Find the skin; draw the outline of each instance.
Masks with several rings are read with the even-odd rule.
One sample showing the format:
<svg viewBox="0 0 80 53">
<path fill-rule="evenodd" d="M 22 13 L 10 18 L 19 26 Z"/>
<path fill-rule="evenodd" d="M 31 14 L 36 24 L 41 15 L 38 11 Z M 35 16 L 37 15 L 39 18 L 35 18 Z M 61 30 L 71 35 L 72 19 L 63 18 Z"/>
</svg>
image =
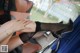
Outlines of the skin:
<svg viewBox="0 0 80 53">
<path fill-rule="evenodd" d="M 8 22 L 2 25 L 1 24 L 0 31 L 0 35 L 1 33 L 0 38 L 0 42 L 7 37 L 12 33 L 15 33 L 13 32 L 17 31 L 27 28 L 24 26 L 28 24 L 28 22 L 24 21 L 12 20 Z M 5 33 L 4 34 L 4 32 L 5 32 Z"/>
<path fill-rule="evenodd" d="M 6 45 L 7 44 L 9 46 L 9 51 L 11 51 L 20 45 L 24 43 L 21 41 L 21 39 L 19 38 L 19 36 L 14 36 L 13 38 L 12 35 L 9 35 L 9 34 L 12 34 L 13 32 L 18 31 L 26 28 L 27 29 L 26 27 L 24 27 L 26 24 L 29 24 L 30 22 L 26 22 L 26 21 L 17 21 L 17 20 L 12 20 L 2 25 L 1 28 L 0 28 L 1 30 L 0 31 L 1 35 L 0 35 L 1 37 L 0 37 L 0 40 L 1 42 L 0 42 L 0 45 Z M 6 33 L 4 33 L 4 31 L 7 31 L 7 34 Z M 18 26 L 16 27 L 16 26 Z M 2 31 L 2 30 L 4 30 Z M 6 28 L 7 27 L 7 28 Z M 2 32 L 2 33 L 1 32 Z M 15 43 L 14 43 L 15 42 Z"/>
<path fill-rule="evenodd" d="M 5 29 L 6 28 L 7 31 L 8 29 L 6 28 L 6 25 L 9 29 L 12 29 L 12 30 L 9 30 L 8 34 L 5 34 L 5 35 L 1 35 L 1 37 L 4 37 L 0 40 L 1 42 L 0 44 L 7 44 L 8 43 L 9 44 L 9 51 L 10 51 L 13 49 L 17 46 L 21 45 L 22 43 L 20 42 L 21 40 L 20 39 L 19 36 L 16 36 L 16 37 L 12 37 L 12 35 L 8 35 L 14 32 L 14 31 L 20 31 L 20 30 L 13 30 L 13 29 L 17 29 L 17 27 L 15 28 L 15 26 L 20 26 L 18 24 L 17 25 L 15 24 L 15 26 L 14 27 L 12 27 L 12 25 L 10 24 L 11 22 L 10 23 L 3 24 L 4 26 L 3 25 L 1 29 L 3 30 L 3 28 Z M 27 10 L 23 9 L 24 11 L 21 11 L 22 9 L 17 9 L 18 12 L 25 12 Z M 28 32 L 31 32 L 32 31 L 32 32 L 35 31 L 35 29 L 31 29 L 31 31 L 28 31 Z M 16 0 L 17 3 L 15 3 L 19 5 L 20 3 L 18 3 L 18 2 L 20 2 L 20 0 L 18 1 L 18 0 Z M 16 40 L 16 44 L 14 44 L 12 45 L 12 43 L 11 42 L 14 42 Z M 23 7 L 24 8 L 24 6 L 21 6 L 21 5 L 24 5 L 22 4 L 20 5 L 19 7 L 21 7 L 22 8 Z M 26 21 L 24 19 L 21 18 L 21 21 Z M 11 15 L 14 15 L 14 13 L 13 12 L 11 12 Z M 22 2 L 26 4 L 25 2 L 25 0 Z M 16 20 L 20 20 L 20 18 L 19 19 L 17 18 Z M 23 27 L 18 27 L 18 28 L 23 28 Z M 30 29 L 30 27 L 25 29 Z M 31 7 L 26 5 L 27 7 Z M 12 39 L 14 38 L 15 40 Z M 25 15 L 25 13 L 23 13 Z M 28 15 L 28 13 L 26 15 Z M 30 21 L 28 23 L 30 23 Z M 19 23 L 21 25 L 21 23 Z M 36 25 L 34 27 L 36 27 Z M 17 8 L 17 5 L 16 5 Z M 31 25 L 31 24 L 28 24 Z M 25 26 L 28 27 L 28 26 Z M 20 14 L 18 13 L 18 14 Z M 11 40 L 9 41 L 9 40 Z M 18 2 L 17 1 L 18 1 Z M 29 9 L 29 8 L 28 8 Z M 22 13 L 21 13 L 22 14 Z M 26 17 L 26 16 L 25 16 Z M 27 23 L 26 23 L 27 24 Z M 24 26 L 24 25 L 23 25 Z M 13 29 L 12 29 L 13 28 Z M 27 31 L 26 31 L 27 32 Z M 12 38 L 11 38 L 12 37 Z M 19 42 L 19 43 L 18 43 Z"/>
<path fill-rule="evenodd" d="M 7 44 L 9 48 L 9 52 L 16 48 L 17 47 L 23 44 L 23 43 L 19 37 L 20 36 L 15 36 L 11 38 Z M 14 42 L 15 42 L 15 43 L 14 44 Z"/>
<path fill-rule="evenodd" d="M 23 19 L 23 16 L 22 17 L 20 15 L 24 15 L 24 13 L 26 13 L 26 11 L 30 8 L 30 6 L 28 6 L 27 2 L 26 2 L 26 0 L 24 0 L 22 1 L 22 0 L 16 0 L 16 8 L 18 9 L 16 10 L 17 12 L 21 12 L 21 14 L 18 13 L 19 14 L 19 17 L 17 15 L 15 15 L 15 11 L 13 12 L 12 10 L 10 13 L 13 16 L 17 18 L 16 20 L 21 20 L 19 23 L 12 22 L 12 23 L 11 22 L 6 24 L 4 24 L 4 26 L 1 29 L 3 30 L 4 27 L 6 30 L 8 30 L 9 32 L 7 32 L 8 33 L 8 35 L 5 35 L 3 36 L 3 35 L 0 36 L 5 37 L 0 40 L 3 42 L 2 40 L 8 37 L 8 41 L 6 41 L 9 46 L 9 51 L 13 50 L 15 48 L 24 43 L 20 40 L 19 36 L 9 37 L 11 33 L 13 33 L 14 31 L 20 31 L 20 32 L 35 32 L 36 29 L 36 23 L 32 21 L 29 20 L 29 21 L 27 20 L 25 18 Z M 64 25 L 64 24 L 58 24 L 58 23 L 41 23 L 41 30 L 49 30 L 53 32 L 55 32 L 66 27 L 67 25 Z M 25 22 L 26 23 L 26 25 L 25 24 L 23 24 L 24 22 L 21 21 L 27 21 L 29 24 L 28 24 Z M 38 35 L 34 37 L 40 37 L 41 35 L 39 36 Z M 26 16 L 24 16 L 24 17 L 27 17 L 28 15 L 27 13 Z M 25 29 L 21 29 L 24 28 L 23 26 L 25 25 Z M 7 25 L 8 29 L 6 28 Z M 15 26 L 13 26 L 15 24 Z M 8 29 L 10 29 L 9 31 Z M 15 30 L 13 30 L 14 28 Z M 11 40 L 9 41 L 9 39 Z M 23 25 L 23 26 L 20 25 Z M 4 32 L 5 30 L 3 31 Z M 23 23 L 21 24 L 21 23 Z M 16 26 L 18 26 L 16 27 Z M 16 42 L 14 43 L 14 42 Z M 11 24 L 10 23 L 11 23 Z M 13 27 L 12 27 L 13 26 Z M 46 27 L 47 26 L 47 27 Z M 2 33 L 3 34 L 3 33 Z M 13 43 L 13 44 L 12 43 Z M 15 44 L 16 43 L 16 44 Z M 27 48 L 26 49 L 27 49 Z"/>
</svg>

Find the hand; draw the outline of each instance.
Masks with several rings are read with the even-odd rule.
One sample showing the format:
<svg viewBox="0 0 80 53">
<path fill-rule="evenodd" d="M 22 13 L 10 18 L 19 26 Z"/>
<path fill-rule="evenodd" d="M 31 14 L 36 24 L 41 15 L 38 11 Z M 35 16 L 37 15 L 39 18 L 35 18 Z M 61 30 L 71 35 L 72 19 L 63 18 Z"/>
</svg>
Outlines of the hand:
<svg viewBox="0 0 80 53">
<path fill-rule="evenodd" d="M 26 28 L 26 25 L 30 23 L 30 22 L 23 20 L 25 21 L 19 21 L 21 20 L 17 21 L 13 24 L 12 28 L 14 31 L 18 31 Z"/>
<path fill-rule="evenodd" d="M 35 32 L 36 28 L 36 23 L 32 21 L 27 21 L 30 23 L 25 26 L 26 27 L 23 31 L 22 29 L 21 32 Z"/>
<path fill-rule="evenodd" d="M 20 30 L 27 28 L 25 26 L 30 23 L 27 21 L 14 20 L 10 20 L 12 21 L 7 22 L 1 26 L 2 31 L 3 29 L 6 30 L 13 30 L 14 32 Z"/>
<path fill-rule="evenodd" d="M 42 47 L 38 44 L 33 44 L 29 42 L 27 43 L 22 46 L 23 50 L 22 53 L 27 53 L 25 52 L 30 53 L 36 53 L 39 49 L 40 51 Z"/>
<path fill-rule="evenodd" d="M 7 22 L 2 25 L 1 24 L 0 30 L 3 31 L 8 29 L 11 28 L 16 21 L 17 20 L 12 20 Z"/>
</svg>

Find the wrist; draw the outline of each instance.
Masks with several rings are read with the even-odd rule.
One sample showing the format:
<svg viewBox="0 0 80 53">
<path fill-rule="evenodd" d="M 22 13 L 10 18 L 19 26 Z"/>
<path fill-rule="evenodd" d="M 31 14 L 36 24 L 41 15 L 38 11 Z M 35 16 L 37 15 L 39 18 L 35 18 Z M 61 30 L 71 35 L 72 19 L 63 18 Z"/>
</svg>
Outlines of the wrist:
<svg viewBox="0 0 80 53">
<path fill-rule="evenodd" d="M 7 33 L 7 35 L 13 33 L 15 31 L 10 28 L 0 28 L 0 33 L 4 33 L 4 31 L 6 35 Z"/>
<path fill-rule="evenodd" d="M 9 35 L 15 32 L 11 29 L 8 29 L 4 32 L 8 35 Z"/>
</svg>

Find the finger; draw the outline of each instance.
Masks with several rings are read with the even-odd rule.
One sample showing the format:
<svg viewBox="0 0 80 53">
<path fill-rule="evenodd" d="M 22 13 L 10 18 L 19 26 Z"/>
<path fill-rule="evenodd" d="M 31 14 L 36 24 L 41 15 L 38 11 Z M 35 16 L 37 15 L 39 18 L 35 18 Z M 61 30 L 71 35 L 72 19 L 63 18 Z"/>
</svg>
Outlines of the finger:
<svg viewBox="0 0 80 53">
<path fill-rule="evenodd" d="M 26 23 L 25 21 L 26 25 L 31 23 L 31 21 L 26 21 Z"/>
<path fill-rule="evenodd" d="M 31 23 L 31 21 L 27 21 L 23 24 L 26 26 Z"/>
<path fill-rule="evenodd" d="M 16 21 L 20 24 L 23 24 L 25 21 L 20 20 Z"/>
</svg>

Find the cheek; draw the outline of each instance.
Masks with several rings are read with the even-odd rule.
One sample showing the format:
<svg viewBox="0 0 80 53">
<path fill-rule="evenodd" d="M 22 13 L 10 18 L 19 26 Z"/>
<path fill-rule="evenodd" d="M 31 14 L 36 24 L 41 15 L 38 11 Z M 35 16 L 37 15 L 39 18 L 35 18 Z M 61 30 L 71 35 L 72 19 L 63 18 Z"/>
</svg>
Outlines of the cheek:
<svg viewBox="0 0 80 53">
<path fill-rule="evenodd" d="M 27 2 L 24 0 L 16 0 L 16 5 L 17 11 L 24 12 L 26 12 L 27 8 Z"/>
</svg>

